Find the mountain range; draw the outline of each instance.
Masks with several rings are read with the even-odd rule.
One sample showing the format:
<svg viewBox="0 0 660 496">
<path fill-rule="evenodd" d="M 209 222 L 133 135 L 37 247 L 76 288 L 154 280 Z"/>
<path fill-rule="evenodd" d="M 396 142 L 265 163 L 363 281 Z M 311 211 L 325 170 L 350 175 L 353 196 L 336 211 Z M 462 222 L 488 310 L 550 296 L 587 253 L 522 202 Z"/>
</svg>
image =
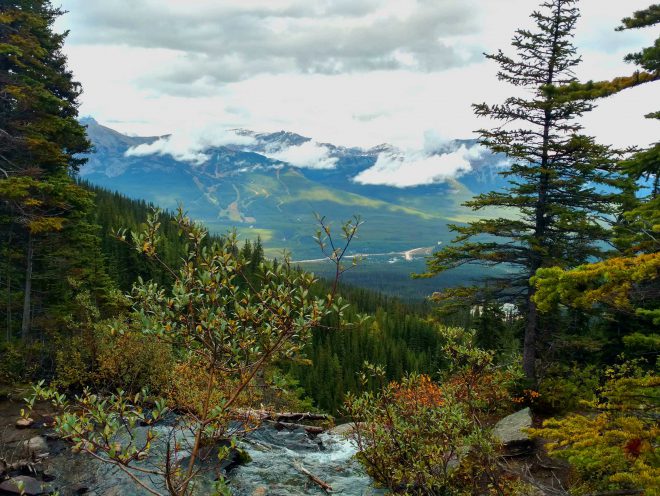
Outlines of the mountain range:
<svg viewBox="0 0 660 496">
<path fill-rule="evenodd" d="M 319 251 L 312 238 L 315 231 L 315 213 L 325 216 L 337 230 L 341 221 L 357 215 L 364 221 L 358 238 L 352 246 L 353 253 L 372 255 L 370 272 L 393 269 L 397 262 L 409 262 L 408 266 L 395 268 L 402 274 L 424 269 L 422 256 L 453 238 L 446 224 L 468 220 L 472 212 L 460 205 L 478 193 L 500 187 L 505 183 L 499 174 L 501 159 L 481 150 L 474 140 L 447 141 L 423 152 L 410 153 L 386 144 L 367 149 L 320 143 L 292 132 L 259 133 L 247 130 L 234 130 L 221 139 L 210 140 L 203 148 L 185 152 L 175 149 L 171 136 L 138 137 L 125 135 L 86 117 L 83 121 L 95 149 L 79 173 L 82 179 L 133 198 L 143 199 L 165 209 L 173 209 L 181 202 L 191 216 L 203 222 L 211 231 L 221 233 L 233 228 L 244 238 L 261 238 L 269 255 L 274 256 L 285 248 L 298 260 L 319 258 Z"/>
</svg>

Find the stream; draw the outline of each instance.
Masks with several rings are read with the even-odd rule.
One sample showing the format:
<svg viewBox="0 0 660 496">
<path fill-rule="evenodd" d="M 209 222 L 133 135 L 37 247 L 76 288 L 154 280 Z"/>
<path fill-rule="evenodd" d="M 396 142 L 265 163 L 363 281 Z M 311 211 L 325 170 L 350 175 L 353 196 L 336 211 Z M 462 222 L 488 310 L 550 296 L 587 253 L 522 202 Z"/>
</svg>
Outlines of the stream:
<svg viewBox="0 0 660 496">
<path fill-rule="evenodd" d="M 331 486 L 334 493 L 349 496 L 380 495 L 385 493 L 372 487 L 370 479 L 353 458 L 355 448 L 350 440 L 341 435 L 326 433 L 311 437 L 302 429 L 291 431 L 283 430 L 279 431 L 269 426 L 262 426 L 240 441 L 239 446 L 250 455 L 251 461 L 230 471 L 227 479 L 233 496 L 288 496 L 326 494 L 323 490 L 309 479 L 299 468 L 302 467 Z M 46 440 L 49 456 L 41 463 L 49 491 L 59 491 L 60 496 L 72 496 L 82 494 L 93 496 L 141 496 L 150 494 L 139 487 L 117 467 L 98 461 L 85 454 L 74 454 L 65 443 L 48 435 L 48 431 L 42 428 L 18 430 L 13 425 L 17 417 L 17 411 L 0 402 L 0 417 L 2 432 L 0 440 L 0 457 L 11 458 L 13 450 L 25 440 L 39 435 Z M 206 477 L 199 477 L 196 494 L 212 494 L 214 481 L 211 473 Z M 162 487 L 158 478 L 153 478 L 154 485 Z M 156 457 L 159 450 L 154 446 Z"/>
</svg>

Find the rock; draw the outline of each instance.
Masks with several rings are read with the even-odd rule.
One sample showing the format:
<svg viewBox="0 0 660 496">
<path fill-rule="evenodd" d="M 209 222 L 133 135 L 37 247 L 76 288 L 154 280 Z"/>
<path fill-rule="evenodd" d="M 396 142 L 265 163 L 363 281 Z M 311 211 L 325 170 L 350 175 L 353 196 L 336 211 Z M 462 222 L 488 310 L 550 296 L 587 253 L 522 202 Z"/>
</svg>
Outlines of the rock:
<svg viewBox="0 0 660 496">
<path fill-rule="evenodd" d="M 32 477 L 21 475 L 7 480 L 0 484 L 0 492 L 30 496 L 36 496 L 48 493 L 50 491 L 46 484 Z M 22 482 L 22 488 L 19 486 Z"/>
<path fill-rule="evenodd" d="M 468 447 L 462 446 L 457 449 L 455 454 L 450 458 L 447 464 L 447 468 L 450 473 L 459 467 L 464 458 L 469 454 L 470 450 Z"/>
<path fill-rule="evenodd" d="M 30 453 L 38 454 L 36 455 L 47 453 L 49 450 L 48 445 L 45 438 L 41 436 L 35 436 L 24 442 L 24 448 Z"/>
<path fill-rule="evenodd" d="M 526 430 L 532 427 L 532 418 L 530 408 L 525 408 L 500 420 L 495 426 L 493 432 L 494 436 L 508 449 L 530 448 L 532 444 L 532 440 Z"/>
<path fill-rule="evenodd" d="M 16 421 L 15 425 L 17 429 L 23 429 L 30 428 L 34 424 L 34 420 L 31 418 L 20 418 Z"/>
<path fill-rule="evenodd" d="M 258 487 L 253 491 L 252 496 L 267 496 L 268 492 L 268 490 L 266 487 L 262 486 L 261 486 L 259 487 Z"/>
<path fill-rule="evenodd" d="M 355 427 L 356 423 L 344 423 L 346 424 L 341 424 L 327 430 L 326 433 L 331 435 L 348 437 L 353 434 Z"/>
</svg>

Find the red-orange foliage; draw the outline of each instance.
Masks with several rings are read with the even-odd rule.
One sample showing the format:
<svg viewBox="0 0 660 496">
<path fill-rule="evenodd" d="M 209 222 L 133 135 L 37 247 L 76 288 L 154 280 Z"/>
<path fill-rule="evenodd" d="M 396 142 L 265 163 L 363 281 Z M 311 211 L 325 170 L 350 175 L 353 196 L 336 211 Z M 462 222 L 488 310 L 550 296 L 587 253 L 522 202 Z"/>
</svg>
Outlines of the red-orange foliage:
<svg viewBox="0 0 660 496">
<path fill-rule="evenodd" d="M 444 403 L 442 389 L 427 375 L 420 375 L 414 383 L 408 383 L 404 384 L 396 382 L 391 382 L 390 387 L 393 392 L 395 400 L 398 404 L 405 407 L 407 405 L 411 408 L 427 407 L 430 408 L 442 406 Z"/>
</svg>

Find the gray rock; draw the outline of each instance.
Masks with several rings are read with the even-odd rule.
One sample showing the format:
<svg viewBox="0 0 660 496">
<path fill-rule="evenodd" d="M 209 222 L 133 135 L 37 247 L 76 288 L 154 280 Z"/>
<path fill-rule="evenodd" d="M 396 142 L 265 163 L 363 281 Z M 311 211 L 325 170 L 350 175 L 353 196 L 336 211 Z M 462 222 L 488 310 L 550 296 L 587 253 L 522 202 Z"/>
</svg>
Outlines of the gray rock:
<svg viewBox="0 0 660 496">
<path fill-rule="evenodd" d="M 344 424 L 337 425 L 326 431 L 327 434 L 339 436 L 347 436 L 353 433 L 355 425 L 354 423 L 346 423 Z"/>
<path fill-rule="evenodd" d="M 17 429 L 24 429 L 29 428 L 34 424 L 34 420 L 31 418 L 18 418 L 20 419 L 16 420 L 15 425 Z"/>
<path fill-rule="evenodd" d="M 351 436 L 354 432 L 356 424 L 352 422 L 348 423 L 340 424 L 324 432 L 328 434 L 338 436 L 342 436 L 346 437 Z M 366 424 L 361 422 L 357 424 L 360 426 L 365 428 Z"/>
<path fill-rule="evenodd" d="M 47 453 L 49 450 L 47 442 L 45 438 L 41 436 L 35 436 L 24 442 L 24 448 L 30 453 L 38 454 L 36 455 Z"/>
<path fill-rule="evenodd" d="M 46 484 L 31 477 L 22 475 L 20 476 L 14 477 L 5 481 L 0 484 L 0 492 L 5 492 L 11 494 L 22 494 L 28 496 L 36 496 L 48 493 L 50 490 Z M 19 486 L 22 482 L 22 488 Z"/>
<path fill-rule="evenodd" d="M 500 420 L 495 426 L 493 433 L 496 438 L 503 444 L 508 447 L 508 446 L 531 443 L 531 439 L 529 435 L 525 430 L 532 426 L 532 418 L 530 408 L 525 408 Z"/>
</svg>

